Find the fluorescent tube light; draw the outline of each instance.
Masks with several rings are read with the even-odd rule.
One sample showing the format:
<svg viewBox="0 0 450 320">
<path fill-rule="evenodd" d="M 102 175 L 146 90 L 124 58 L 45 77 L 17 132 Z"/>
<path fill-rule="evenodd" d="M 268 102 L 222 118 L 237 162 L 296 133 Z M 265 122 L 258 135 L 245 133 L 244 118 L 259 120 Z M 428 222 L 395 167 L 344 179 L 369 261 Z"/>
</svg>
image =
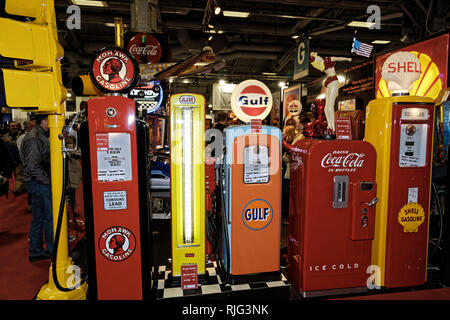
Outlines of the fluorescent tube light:
<svg viewBox="0 0 450 320">
<path fill-rule="evenodd" d="M 183 118 L 183 168 L 183 206 L 184 242 L 189 243 L 193 242 L 193 189 L 193 154 L 192 150 L 193 146 L 193 126 L 192 109 L 185 107 L 182 112 Z"/>
<path fill-rule="evenodd" d="M 224 16 L 229 17 L 246 18 L 251 14 L 248 12 L 230 11 L 225 11 L 224 9 L 223 14 Z"/>
<path fill-rule="evenodd" d="M 392 41 L 384 40 L 375 40 L 371 42 L 373 43 L 371 44 L 387 44 L 391 42 Z"/>
<path fill-rule="evenodd" d="M 109 6 L 107 2 L 105 1 L 86 0 L 72 0 L 72 3 L 76 5 L 85 6 L 105 7 L 107 7 Z"/>
<path fill-rule="evenodd" d="M 346 26 L 353 27 L 369 28 L 375 25 L 375 23 L 374 22 L 358 21 L 352 21 Z"/>
</svg>

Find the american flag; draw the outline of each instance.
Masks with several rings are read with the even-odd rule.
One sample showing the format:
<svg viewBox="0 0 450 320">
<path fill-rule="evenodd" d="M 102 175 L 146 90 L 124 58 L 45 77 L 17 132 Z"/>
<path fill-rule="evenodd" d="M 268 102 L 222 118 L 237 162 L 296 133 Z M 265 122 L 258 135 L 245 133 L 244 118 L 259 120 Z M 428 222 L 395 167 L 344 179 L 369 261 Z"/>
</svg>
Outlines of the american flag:
<svg viewBox="0 0 450 320">
<path fill-rule="evenodd" d="M 368 58 L 369 57 L 370 57 L 373 47 L 374 46 L 358 41 L 355 36 L 353 39 L 353 43 L 351 52 L 353 52 L 357 54 Z"/>
</svg>

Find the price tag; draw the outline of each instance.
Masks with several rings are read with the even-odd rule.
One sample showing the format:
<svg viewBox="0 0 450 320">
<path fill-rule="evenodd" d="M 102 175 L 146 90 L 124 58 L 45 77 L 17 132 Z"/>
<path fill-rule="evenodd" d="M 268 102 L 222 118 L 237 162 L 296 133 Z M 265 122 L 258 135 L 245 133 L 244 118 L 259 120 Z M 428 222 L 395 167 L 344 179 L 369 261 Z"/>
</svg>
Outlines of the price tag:
<svg viewBox="0 0 450 320">
<path fill-rule="evenodd" d="M 259 119 L 251 119 L 251 133 L 261 133 L 262 125 L 262 121 Z"/>
<path fill-rule="evenodd" d="M 184 264 L 186 265 L 181 265 L 181 286 L 182 290 L 193 289 L 197 289 L 198 287 L 198 281 L 197 264 Z"/>
<path fill-rule="evenodd" d="M 351 121 L 350 117 L 338 117 L 340 118 L 336 118 L 336 139 L 351 140 L 352 138 Z"/>
</svg>

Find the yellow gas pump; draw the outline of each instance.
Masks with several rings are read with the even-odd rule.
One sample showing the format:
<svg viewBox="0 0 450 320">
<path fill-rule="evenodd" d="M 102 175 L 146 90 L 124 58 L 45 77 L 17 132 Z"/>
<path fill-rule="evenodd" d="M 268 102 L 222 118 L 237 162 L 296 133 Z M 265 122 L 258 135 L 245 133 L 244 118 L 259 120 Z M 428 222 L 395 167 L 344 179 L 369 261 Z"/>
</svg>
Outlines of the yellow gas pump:
<svg viewBox="0 0 450 320">
<path fill-rule="evenodd" d="M 429 213 L 432 158 L 432 146 L 434 123 L 434 101 L 430 98 L 415 96 L 409 96 L 408 92 L 421 73 L 420 62 L 412 53 L 401 51 L 390 56 L 383 66 L 383 78 L 387 81 L 393 96 L 371 100 L 366 109 L 365 139 L 375 147 L 377 154 L 377 168 L 376 175 L 378 204 L 376 208 L 375 233 L 372 245 L 372 265 L 378 268 L 379 274 L 375 281 L 376 286 L 393 287 L 404 287 L 424 284 L 426 280 L 428 249 Z"/>
</svg>

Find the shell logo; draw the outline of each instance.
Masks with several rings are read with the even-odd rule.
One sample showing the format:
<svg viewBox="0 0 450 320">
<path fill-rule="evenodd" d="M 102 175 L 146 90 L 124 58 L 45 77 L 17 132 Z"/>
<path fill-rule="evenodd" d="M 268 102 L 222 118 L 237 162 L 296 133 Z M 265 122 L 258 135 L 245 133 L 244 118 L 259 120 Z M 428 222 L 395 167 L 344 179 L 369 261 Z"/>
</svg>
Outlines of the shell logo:
<svg viewBox="0 0 450 320">
<path fill-rule="evenodd" d="M 250 229 L 254 231 L 258 231 L 264 229 L 269 226 L 273 218 L 273 210 L 271 205 L 266 200 L 260 199 L 254 199 L 247 203 L 242 211 L 242 219 L 245 226 Z"/>
<path fill-rule="evenodd" d="M 431 59 L 428 55 L 414 51 L 412 51 L 413 54 L 416 55 L 420 62 L 422 72 L 420 78 L 413 83 L 413 88 L 409 91 L 409 95 L 416 96 L 428 97 L 434 99 L 438 97 L 439 93 L 442 88 L 442 82 L 441 74 L 437 66 Z M 378 88 L 376 98 L 380 98 L 387 97 L 391 96 L 391 93 L 385 80 L 386 79 L 381 78 L 378 84 Z"/>
<path fill-rule="evenodd" d="M 398 221 L 403 227 L 403 232 L 418 232 L 419 226 L 423 224 L 426 218 L 425 216 L 425 212 L 423 208 L 420 204 L 416 203 L 408 203 L 401 208 L 398 214 Z"/>
</svg>

